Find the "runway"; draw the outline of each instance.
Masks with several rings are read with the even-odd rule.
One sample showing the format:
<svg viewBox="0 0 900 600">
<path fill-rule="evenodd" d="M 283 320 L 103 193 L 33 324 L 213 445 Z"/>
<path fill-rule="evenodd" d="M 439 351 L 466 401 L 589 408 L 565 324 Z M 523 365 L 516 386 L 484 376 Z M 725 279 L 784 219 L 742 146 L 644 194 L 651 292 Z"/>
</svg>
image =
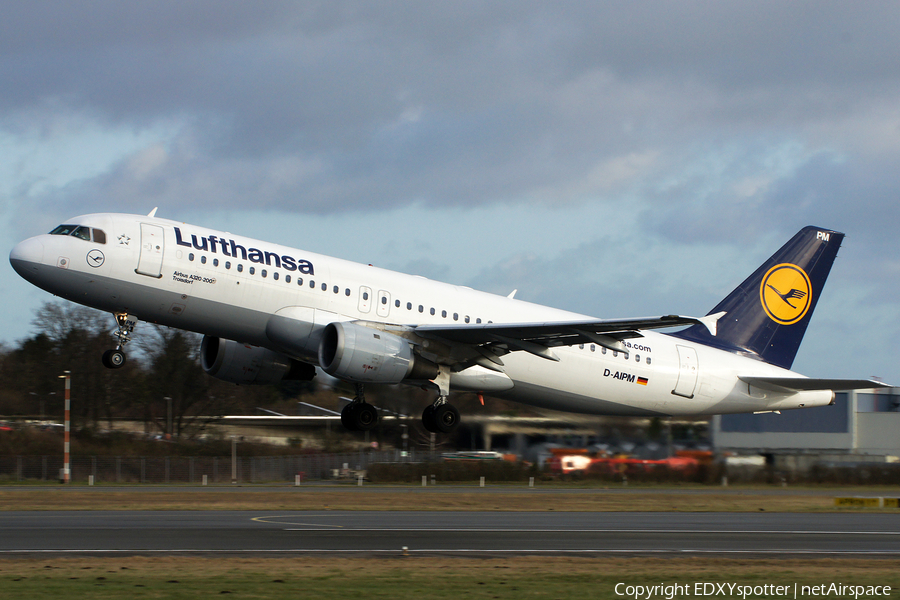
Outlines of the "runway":
<svg viewBox="0 0 900 600">
<path fill-rule="evenodd" d="M 25 555 L 94 555 L 223 554 L 238 555 L 293 554 L 400 555 L 405 547 L 408 554 L 480 555 L 571 554 L 674 555 L 707 554 L 743 556 L 900 556 L 900 514 L 818 513 L 781 513 L 571 512 L 432 512 L 320 511 L 288 512 L 230 511 L 13 511 L 0 513 L 0 556 Z"/>
</svg>

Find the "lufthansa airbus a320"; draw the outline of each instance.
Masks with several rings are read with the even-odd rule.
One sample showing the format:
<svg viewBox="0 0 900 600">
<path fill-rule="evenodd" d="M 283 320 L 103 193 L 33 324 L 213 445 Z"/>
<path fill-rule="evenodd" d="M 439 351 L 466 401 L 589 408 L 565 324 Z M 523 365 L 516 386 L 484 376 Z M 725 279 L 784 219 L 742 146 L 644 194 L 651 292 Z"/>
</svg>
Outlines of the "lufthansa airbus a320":
<svg viewBox="0 0 900 600">
<path fill-rule="evenodd" d="M 877 381 L 806 378 L 790 369 L 844 235 L 821 227 L 805 227 L 704 317 L 670 315 L 640 318 L 600 319 L 278 245 L 156 217 L 156 209 L 148 215 L 94 214 L 71 218 L 51 232 L 22 241 L 10 252 L 11 265 L 24 279 L 53 294 L 115 315 L 118 346 L 102 355 L 105 366 L 117 369 L 127 360 L 124 350 L 139 320 L 202 333 L 201 364 L 209 375 L 238 384 L 261 384 L 314 377 L 317 366 L 338 379 L 356 384 L 356 398 L 342 411 L 342 422 L 349 430 L 368 430 L 376 424 L 379 411 L 365 400 L 364 385 L 403 383 L 433 388 L 436 399 L 423 410 L 423 425 L 432 432 L 450 432 L 459 424 L 460 414 L 449 400 L 452 391 L 474 392 L 557 410 L 600 415 L 679 416 L 761 412 L 829 405 L 836 390 L 882 387 Z M 671 334 L 655 330 L 681 327 Z"/>
</svg>

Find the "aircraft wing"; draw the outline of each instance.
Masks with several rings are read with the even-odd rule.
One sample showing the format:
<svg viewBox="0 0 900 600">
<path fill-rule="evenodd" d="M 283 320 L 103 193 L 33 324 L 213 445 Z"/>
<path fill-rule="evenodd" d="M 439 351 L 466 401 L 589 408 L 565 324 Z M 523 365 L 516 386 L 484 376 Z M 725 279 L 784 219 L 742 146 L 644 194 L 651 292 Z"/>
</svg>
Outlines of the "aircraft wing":
<svg viewBox="0 0 900 600">
<path fill-rule="evenodd" d="M 499 324 L 495 323 L 455 325 L 421 325 L 414 327 L 415 333 L 423 337 L 439 339 L 450 343 L 477 346 L 504 346 L 509 351 L 521 350 L 552 360 L 559 360 L 549 348 L 586 343 L 594 343 L 616 351 L 627 352 L 627 347 L 622 343 L 623 339 L 641 337 L 640 330 L 672 327 L 697 324 L 703 324 L 715 335 L 717 321 L 724 313 L 699 318 L 674 315 L 628 319 L 569 321 L 539 323 Z"/>
<path fill-rule="evenodd" d="M 893 386 L 874 380 L 832 379 L 825 379 L 794 377 L 768 377 L 738 376 L 740 380 L 756 387 L 778 392 L 790 392 L 823 390 L 844 391 L 863 389 L 889 388 Z"/>
</svg>

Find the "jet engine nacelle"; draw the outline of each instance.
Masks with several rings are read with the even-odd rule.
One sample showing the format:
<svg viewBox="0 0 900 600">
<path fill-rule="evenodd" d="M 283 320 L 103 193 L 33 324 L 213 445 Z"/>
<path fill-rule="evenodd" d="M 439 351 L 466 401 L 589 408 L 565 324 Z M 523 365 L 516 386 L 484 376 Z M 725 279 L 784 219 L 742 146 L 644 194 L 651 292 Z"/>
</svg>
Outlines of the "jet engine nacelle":
<svg viewBox="0 0 900 600">
<path fill-rule="evenodd" d="M 287 380 L 311 380 L 315 375 L 315 366 L 294 360 L 287 356 L 261 347 L 248 345 L 216 337 L 204 336 L 201 345 L 201 365 L 208 374 L 218 379 L 237 384 L 269 384 Z"/>
<path fill-rule="evenodd" d="M 340 379 L 361 383 L 398 383 L 408 379 L 421 380 L 434 379 L 439 371 L 436 365 L 414 354 L 409 342 L 399 336 L 350 322 L 334 322 L 325 327 L 319 349 L 319 365 L 329 374 Z"/>
</svg>

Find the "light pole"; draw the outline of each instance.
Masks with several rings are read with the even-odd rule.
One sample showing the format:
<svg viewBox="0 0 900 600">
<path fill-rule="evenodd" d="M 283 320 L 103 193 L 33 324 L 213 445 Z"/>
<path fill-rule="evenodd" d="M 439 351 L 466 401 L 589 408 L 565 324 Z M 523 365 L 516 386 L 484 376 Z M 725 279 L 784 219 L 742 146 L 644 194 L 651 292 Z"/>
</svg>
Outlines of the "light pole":
<svg viewBox="0 0 900 600">
<path fill-rule="evenodd" d="M 64 419 L 65 423 L 64 438 L 64 456 L 63 483 L 68 484 L 70 481 L 70 391 L 71 387 L 70 380 L 71 376 L 70 371 L 64 371 L 63 375 L 58 377 L 65 380 L 65 406 Z"/>
<path fill-rule="evenodd" d="M 232 435 L 232 485 L 237 484 L 237 436 Z"/>
<path fill-rule="evenodd" d="M 409 439 L 408 430 L 408 425 L 405 423 L 401 423 L 400 426 L 402 429 L 402 437 L 401 435 L 403 446 L 402 457 L 405 458 L 408 456 L 408 437 Z"/>
<path fill-rule="evenodd" d="M 169 440 L 172 438 L 173 428 L 172 401 L 172 397 L 167 396 L 163 398 L 167 403 L 167 416 L 166 439 Z"/>
</svg>

